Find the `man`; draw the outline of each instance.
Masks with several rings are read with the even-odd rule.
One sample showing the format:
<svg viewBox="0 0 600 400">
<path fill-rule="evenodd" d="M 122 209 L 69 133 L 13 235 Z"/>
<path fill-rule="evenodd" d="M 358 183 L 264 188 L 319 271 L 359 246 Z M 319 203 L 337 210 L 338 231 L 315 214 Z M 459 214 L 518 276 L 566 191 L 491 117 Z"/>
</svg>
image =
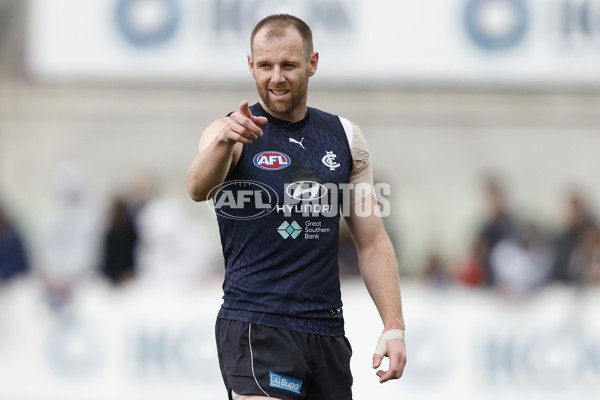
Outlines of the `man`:
<svg viewBox="0 0 600 400">
<path fill-rule="evenodd" d="M 202 201 L 212 198 L 215 204 L 225 259 L 224 301 L 218 316 L 216 331 L 220 366 L 230 400 L 282 399 L 339 400 L 351 399 L 350 346 L 344 335 L 337 253 L 339 217 L 336 200 L 349 195 L 346 219 L 357 247 L 362 276 L 384 322 L 384 329 L 373 358 L 373 368 L 378 369 L 384 356 L 389 357 L 389 369 L 376 371 L 382 383 L 402 376 L 406 359 L 404 329 L 397 269 L 393 248 L 377 213 L 378 205 L 372 190 L 372 176 L 366 143 L 359 128 L 347 120 L 307 106 L 308 80 L 316 72 L 319 55 L 313 50 L 311 29 L 301 20 L 289 15 L 272 15 L 260 21 L 252 32 L 248 65 L 261 100 L 250 108 L 246 100 L 228 117 L 216 120 L 205 130 L 199 142 L 199 152 L 188 171 L 188 192 L 193 200 Z M 342 190 L 358 183 L 369 190 Z"/>
</svg>

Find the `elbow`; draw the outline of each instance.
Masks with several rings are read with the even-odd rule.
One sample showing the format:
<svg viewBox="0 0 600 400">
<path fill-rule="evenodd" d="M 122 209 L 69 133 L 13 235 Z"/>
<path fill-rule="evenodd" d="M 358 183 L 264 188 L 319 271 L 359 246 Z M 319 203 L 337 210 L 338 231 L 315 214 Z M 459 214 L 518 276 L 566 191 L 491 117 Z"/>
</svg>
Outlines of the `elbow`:
<svg viewBox="0 0 600 400">
<path fill-rule="evenodd" d="M 191 199 L 196 202 L 200 202 L 210 200 L 213 198 L 217 191 L 213 189 L 208 191 L 200 185 L 188 182 L 187 188 L 188 194 Z"/>
<path fill-rule="evenodd" d="M 394 253 L 394 249 L 389 237 L 385 231 L 380 231 L 380 232 L 370 237 L 367 241 L 363 243 L 359 246 L 357 246 L 357 250 L 359 254 L 363 254 Z"/>
<path fill-rule="evenodd" d="M 200 202 L 205 201 L 210 199 L 210 197 L 206 194 L 202 192 L 193 190 L 188 187 L 188 194 L 193 201 L 196 202 Z"/>
<path fill-rule="evenodd" d="M 200 202 L 204 200 L 205 199 L 201 196 L 192 192 L 188 190 L 188 193 L 191 199 L 195 202 Z"/>
<path fill-rule="evenodd" d="M 207 195 L 203 190 L 193 183 L 188 181 L 187 188 L 188 194 L 191 199 L 196 202 L 200 202 L 208 199 Z"/>
</svg>

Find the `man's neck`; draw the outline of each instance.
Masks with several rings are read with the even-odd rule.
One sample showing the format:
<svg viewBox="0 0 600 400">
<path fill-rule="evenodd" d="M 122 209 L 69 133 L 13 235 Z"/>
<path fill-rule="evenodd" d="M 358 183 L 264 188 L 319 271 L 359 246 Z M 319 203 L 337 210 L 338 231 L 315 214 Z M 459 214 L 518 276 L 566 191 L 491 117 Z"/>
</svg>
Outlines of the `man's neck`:
<svg viewBox="0 0 600 400">
<path fill-rule="evenodd" d="M 299 107 L 290 113 L 283 114 L 275 113 L 270 109 L 266 106 L 262 100 L 259 101 L 261 105 L 266 112 L 275 118 L 293 123 L 303 120 L 306 117 L 308 109 L 306 105 Z"/>
</svg>

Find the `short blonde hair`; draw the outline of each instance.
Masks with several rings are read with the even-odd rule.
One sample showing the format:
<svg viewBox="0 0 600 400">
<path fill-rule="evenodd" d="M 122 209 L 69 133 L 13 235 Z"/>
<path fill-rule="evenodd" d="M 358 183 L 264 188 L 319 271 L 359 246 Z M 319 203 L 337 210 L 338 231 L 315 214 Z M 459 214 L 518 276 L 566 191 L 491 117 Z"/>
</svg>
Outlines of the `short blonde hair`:
<svg viewBox="0 0 600 400">
<path fill-rule="evenodd" d="M 287 14 L 275 14 L 266 17 L 259 21 L 252 31 L 250 40 L 251 50 L 252 52 L 255 37 L 259 31 L 264 28 L 269 30 L 266 32 L 267 38 L 280 37 L 284 36 L 287 29 L 291 27 L 297 30 L 303 41 L 308 57 L 313 53 L 313 43 L 312 32 L 309 26 L 304 21 L 297 17 Z"/>
</svg>

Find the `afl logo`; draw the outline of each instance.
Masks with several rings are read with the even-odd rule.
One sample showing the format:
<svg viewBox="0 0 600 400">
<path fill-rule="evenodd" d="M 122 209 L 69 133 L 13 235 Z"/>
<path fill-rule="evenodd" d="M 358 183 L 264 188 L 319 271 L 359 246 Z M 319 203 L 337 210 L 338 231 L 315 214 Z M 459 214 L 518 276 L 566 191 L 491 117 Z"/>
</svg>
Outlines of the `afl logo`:
<svg viewBox="0 0 600 400">
<path fill-rule="evenodd" d="M 237 180 L 226 182 L 212 189 L 207 196 L 213 198 L 213 202 L 207 202 L 208 206 L 217 214 L 222 217 L 239 220 L 248 220 L 262 217 L 272 212 L 278 204 L 279 200 L 277 192 L 269 186 L 260 182 L 249 180 Z"/>
<path fill-rule="evenodd" d="M 289 156 L 283 153 L 275 151 L 268 151 L 257 154 L 253 160 L 254 165 L 261 169 L 268 170 L 279 170 L 283 169 L 287 167 L 291 164 L 291 160 Z"/>
<path fill-rule="evenodd" d="M 285 191 L 288 198 L 292 198 L 298 200 L 314 200 L 319 199 L 323 197 L 327 194 L 327 188 L 319 183 L 311 181 L 299 181 L 290 184 L 286 187 Z"/>
</svg>

